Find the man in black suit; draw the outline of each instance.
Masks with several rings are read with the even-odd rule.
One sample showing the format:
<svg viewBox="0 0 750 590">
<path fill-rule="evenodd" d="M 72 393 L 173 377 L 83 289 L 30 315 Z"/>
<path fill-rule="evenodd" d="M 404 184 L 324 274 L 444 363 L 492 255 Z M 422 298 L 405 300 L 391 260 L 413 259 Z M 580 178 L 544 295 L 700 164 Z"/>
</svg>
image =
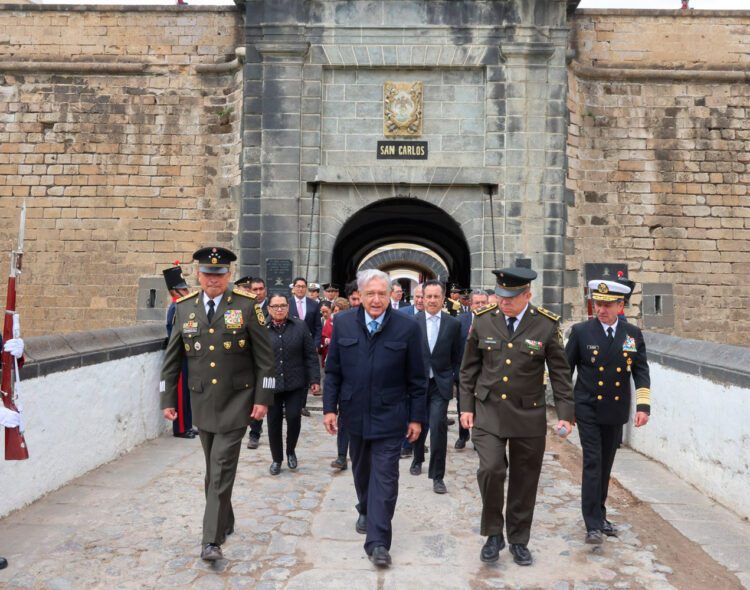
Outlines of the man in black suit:
<svg viewBox="0 0 750 590">
<path fill-rule="evenodd" d="M 588 282 L 597 318 L 573 325 L 565 350 L 572 373 L 577 369 L 578 374 L 574 389 L 575 405 L 575 419 L 578 425 L 583 457 L 581 504 L 583 516 L 587 532 L 585 542 L 589 544 L 602 544 L 602 535 L 615 536 L 614 526 L 606 519 L 606 501 L 611 470 L 624 423 L 628 422 L 631 405 L 631 374 L 636 388 L 636 410 L 634 421 L 636 428 L 648 423 L 650 412 L 650 378 L 644 339 L 641 330 L 633 324 L 618 318 L 623 309 L 625 296 L 631 293 L 630 286 L 618 281 L 597 280 Z"/>
<path fill-rule="evenodd" d="M 320 349 L 322 345 L 322 326 L 319 302 L 307 296 L 308 291 L 306 278 L 301 277 L 296 277 L 292 284 L 293 297 L 289 301 L 289 317 L 296 317 L 304 320 L 310 331 L 316 351 Z M 310 413 L 306 406 L 307 396 L 305 396 L 302 411 L 303 416 L 309 417 Z"/>
<path fill-rule="evenodd" d="M 454 374 L 457 389 L 459 389 L 459 381 L 460 367 L 463 356 L 465 345 L 471 326 L 474 315 L 473 313 L 462 313 L 457 316 L 457 320 L 460 325 L 460 350 L 459 359 Z M 479 289 L 475 289 L 470 296 L 470 311 L 473 311 L 488 304 L 488 297 L 486 291 Z M 459 436 L 454 445 L 454 449 L 464 449 L 466 444 L 470 437 L 470 431 L 462 426 L 459 421 Z M 461 413 L 460 394 L 457 398 L 457 409 L 459 417 Z"/>
<path fill-rule="evenodd" d="M 323 404 L 325 428 L 331 434 L 337 433 L 337 411 L 340 415 L 342 424 L 350 432 L 350 449 L 359 516 L 355 527 L 358 533 L 366 533 L 365 550 L 372 563 L 381 567 L 390 565 L 391 525 L 398 494 L 399 458 L 402 440 L 405 434 L 413 441 L 418 437 L 425 418 L 425 399 L 426 381 L 420 329 L 417 323 L 389 306 L 390 285 L 388 275 L 375 269 L 358 272 L 361 306 L 337 314 L 327 357 Z"/>
<path fill-rule="evenodd" d="M 442 284 L 438 281 L 430 280 L 423 285 L 424 303 L 424 311 L 417 314 L 416 319 L 422 331 L 422 340 L 426 369 L 429 378 L 427 392 L 428 423 L 423 426 L 422 431 L 414 446 L 413 460 L 410 470 L 411 475 L 421 475 L 427 431 L 430 431 L 430 447 L 431 451 L 428 475 L 433 481 L 433 489 L 435 493 L 442 494 L 448 492 L 444 482 L 447 447 L 447 410 L 449 402 L 453 396 L 454 370 L 458 365 L 461 345 L 460 336 L 460 324 L 456 319 L 441 311 L 445 295 Z"/>
</svg>

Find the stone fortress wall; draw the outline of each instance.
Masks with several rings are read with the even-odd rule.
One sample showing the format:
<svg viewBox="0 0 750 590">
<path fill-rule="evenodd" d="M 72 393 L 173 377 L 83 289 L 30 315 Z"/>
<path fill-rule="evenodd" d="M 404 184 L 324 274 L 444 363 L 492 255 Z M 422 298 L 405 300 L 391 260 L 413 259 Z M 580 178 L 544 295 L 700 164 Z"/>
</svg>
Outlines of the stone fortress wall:
<svg viewBox="0 0 750 590">
<path fill-rule="evenodd" d="M 144 308 L 148 289 L 139 288 L 140 278 L 158 274 L 176 259 L 187 260 L 200 243 L 231 244 L 237 228 L 238 200 L 231 189 L 239 184 L 241 77 L 234 50 L 243 44 L 241 15 L 235 10 L 114 7 L 4 7 L 0 9 L 0 248 L 4 253 L 14 247 L 21 202 L 27 201 L 24 269 L 19 288 L 23 334 L 30 336 L 135 324 L 140 319 L 163 319 L 166 304 L 162 278 L 155 282 L 158 299 L 152 317 L 138 318 L 137 308 Z M 208 65 L 230 62 L 221 68 Z"/>
<path fill-rule="evenodd" d="M 2 6 L 0 16 L 0 251 L 12 248 L 21 200 L 26 197 L 28 210 L 25 270 L 19 290 L 25 336 L 129 325 L 161 319 L 166 303 L 159 271 L 176 259 L 186 261 L 197 246 L 211 242 L 239 249 L 255 247 L 238 239 L 240 218 L 257 214 L 240 200 L 242 133 L 246 138 L 245 159 L 261 156 L 251 144 L 257 117 L 241 121 L 242 67 L 234 51 L 244 45 L 243 16 L 235 7 L 97 8 Z M 750 57 L 750 12 L 583 11 L 570 19 L 568 174 L 564 310 L 567 320 L 584 318 L 583 276 L 586 264 L 623 262 L 639 285 L 630 315 L 641 319 L 645 328 L 681 336 L 744 345 L 741 335 L 750 325 L 749 236 L 750 229 L 746 137 L 750 132 L 746 71 Z M 343 112 L 323 111 L 324 124 L 341 126 Z M 337 71 L 330 71 L 323 80 L 327 92 L 336 93 Z M 143 300 L 152 287 L 158 297 L 151 310 Z M 334 156 L 324 141 L 323 161 Z M 245 78 L 243 85 L 257 87 L 260 81 Z"/>
<path fill-rule="evenodd" d="M 635 317 L 645 316 L 644 328 L 696 339 L 746 346 L 750 320 L 750 83 L 750 11 L 604 11 L 582 10 L 571 21 L 570 44 L 575 53 L 569 68 L 568 205 L 568 236 L 570 240 L 566 268 L 569 280 L 564 299 L 573 306 L 571 320 L 584 317 L 581 274 L 585 263 L 627 262 L 630 276 L 641 285 L 633 299 Z M 661 303 L 660 315 L 653 306 Z"/>
</svg>

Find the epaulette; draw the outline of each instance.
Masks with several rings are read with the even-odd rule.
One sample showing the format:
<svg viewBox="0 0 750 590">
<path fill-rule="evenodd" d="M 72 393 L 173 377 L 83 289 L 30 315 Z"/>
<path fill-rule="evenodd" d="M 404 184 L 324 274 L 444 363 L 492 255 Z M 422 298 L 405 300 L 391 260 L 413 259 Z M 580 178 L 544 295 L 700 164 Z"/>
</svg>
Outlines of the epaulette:
<svg viewBox="0 0 750 590">
<path fill-rule="evenodd" d="M 253 299 L 257 299 L 257 298 L 256 294 L 247 292 L 239 289 L 234 289 L 232 292 L 235 294 L 249 298 Z"/>
<path fill-rule="evenodd" d="M 553 321 L 557 321 L 559 320 L 561 316 L 552 312 L 541 307 L 537 307 L 537 311 L 541 314 L 553 320 Z"/>
<path fill-rule="evenodd" d="M 176 300 L 176 303 L 180 303 L 193 297 L 199 294 L 199 290 L 191 293 Z"/>
<path fill-rule="evenodd" d="M 484 313 L 493 309 L 497 308 L 497 303 L 492 303 L 478 308 L 472 312 L 474 315 L 478 316 Z"/>
</svg>

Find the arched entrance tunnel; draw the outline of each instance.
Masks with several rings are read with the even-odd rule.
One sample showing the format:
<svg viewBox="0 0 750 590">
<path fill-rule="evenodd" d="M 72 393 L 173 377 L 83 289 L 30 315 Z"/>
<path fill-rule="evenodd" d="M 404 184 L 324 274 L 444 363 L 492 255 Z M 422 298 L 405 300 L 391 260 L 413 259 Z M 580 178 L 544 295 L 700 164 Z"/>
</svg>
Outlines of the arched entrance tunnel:
<svg viewBox="0 0 750 590">
<path fill-rule="evenodd" d="M 332 277 L 335 282 L 344 283 L 355 278 L 358 268 L 378 268 L 389 270 L 397 266 L 421 270 L 426 277 L 435 276 L 448 283 L 470 285 L 470 252 L 463 232 L 456 221 L 439 207 L 413 198 L 390 198 L 372 204 L 360 210 L 347 220 L 338 234 L 333 250 L 331 267 Z M 407 248 L 396 248 L 390 253 L 383 252 L 371 257 L 362 265 L 363 260 L 376 249 L 393 243 L 405 243 L 416 244 L 433 251 L 446 265 L 420 251 Z"/>
</svg>

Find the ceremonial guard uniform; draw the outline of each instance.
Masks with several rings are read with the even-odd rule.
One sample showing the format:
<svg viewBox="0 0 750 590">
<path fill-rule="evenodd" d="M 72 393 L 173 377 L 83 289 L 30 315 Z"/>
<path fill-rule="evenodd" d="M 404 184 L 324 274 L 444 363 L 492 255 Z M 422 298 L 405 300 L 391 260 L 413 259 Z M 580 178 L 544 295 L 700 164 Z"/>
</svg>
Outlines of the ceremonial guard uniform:
<svg viewBox="0 0 750 590">
<path fill-rule="evenodd" d="M 262 313 L 253 294 L 228 289 L 228 277 L 218 293 L 211 297 L 206 291 L 216 289 L 209 281 L 219 280 L 208 276 L 229 274 L 229 263 L 237 257 L 227 249 L 215 247 L 198 250 L 192 257 L 198 261 L 198 277 L 204 289 L 177 300 L 173 331 L 166 350 L 162 372 L 161 405 L 164 410 L 174 409 L 177 401 L 177 389 L 183 357 L 188 359 L 189 381 L 194 423 L 198 426 L 206 463 L 205 491 L 206 505 L 203 521 L 203 559 L 216 560 L 222 557 L 219 546 L 234 529 L 234 516 L 231 503 L 231 496 L 242 439 L 256 406 L 267 406 L 273 403 L 275 386 L 274 371 L 274 356 Z"/>
<path fill-rule="evenodd" d="M 593 544 L 601 543 L 601 534 L 614 535 L 614 529 L 607 519 L 605 506 L 610 475 L 616 451 L 621 438 L 622 425 L 628 421 L 631 408 L 631 375 L 636 386 L 636 412 L 648 415 L 650 411 L 650 378 L 643 335 L 638 327 L 617 317 L 616 312 L 622 310 L 622 301 L 631 291 L 630 286 L 622 281 L 590 281 L 589 290 L 594 302 L 616 302 L 620 306 L 611 313 L 611 325 L 600 320 L 600 312 L 597 308 L 597 318 L 573 325 L 566 348 L 567 357 L 572 373 L 577 367 L 577 377 L 574 390 L 575 412 L 583 454 L 582 489 L 582 512 L 587 531 L 587 542 Z M 635 425 L 644 424 L 642 415 Z"/>
<path fill-rule="evenodd" d="M 181 438 L 195 438 L 195 432 L 192 426 L 192 415 L 188 385 L 188 367 L 187 358 L 184 358 L 177 390 L 177 403 L 176 407 L 178 418 L 172 422 L 173 436 Z M 167 288 L 170 292 L 176 291 L 167 313 L 166 324 L 168 339 L 171 335 L 176 311 L 176 301 L 180 298 L 177 290 L 188 290 L 189 288 L 185 281 L 181 267 L 176 262 L 174 266 L 162 271 L 166 282 Z"/>
<path fill-rule="evenodd" d="M 481 555 L 483 561 L 496 561 L 499 549 L 504 548 L 503 527 L 504 484 L 506 476 L 506 445 L 510 450 L 508 497 L 505 523 L 515 562 L 528 566 L 532 560 L 527 548 L 544 452 L 547 427 L 544 378 L 545 362 L 548 367 L 559 420 L 568 422 L 573 420 L 573 403 L 572 386 L 557 315 L 528 304 L 530 283 L 537 275 L 534 271 L 520 267 L 495 271 L 498 276 L 497 295 L 521 302 L 518 325 L 510 329 L 498 304 L 491 304 L 477 309 L 465 347 L 460 375 L 460 398 L 462 421 L 466 427 L 464 414 L 471 413 L 473 422 L 472 438 L 480 460 L 477 477 L 483 503 L 480 534 L 489 536 Z"/>
</svg>

